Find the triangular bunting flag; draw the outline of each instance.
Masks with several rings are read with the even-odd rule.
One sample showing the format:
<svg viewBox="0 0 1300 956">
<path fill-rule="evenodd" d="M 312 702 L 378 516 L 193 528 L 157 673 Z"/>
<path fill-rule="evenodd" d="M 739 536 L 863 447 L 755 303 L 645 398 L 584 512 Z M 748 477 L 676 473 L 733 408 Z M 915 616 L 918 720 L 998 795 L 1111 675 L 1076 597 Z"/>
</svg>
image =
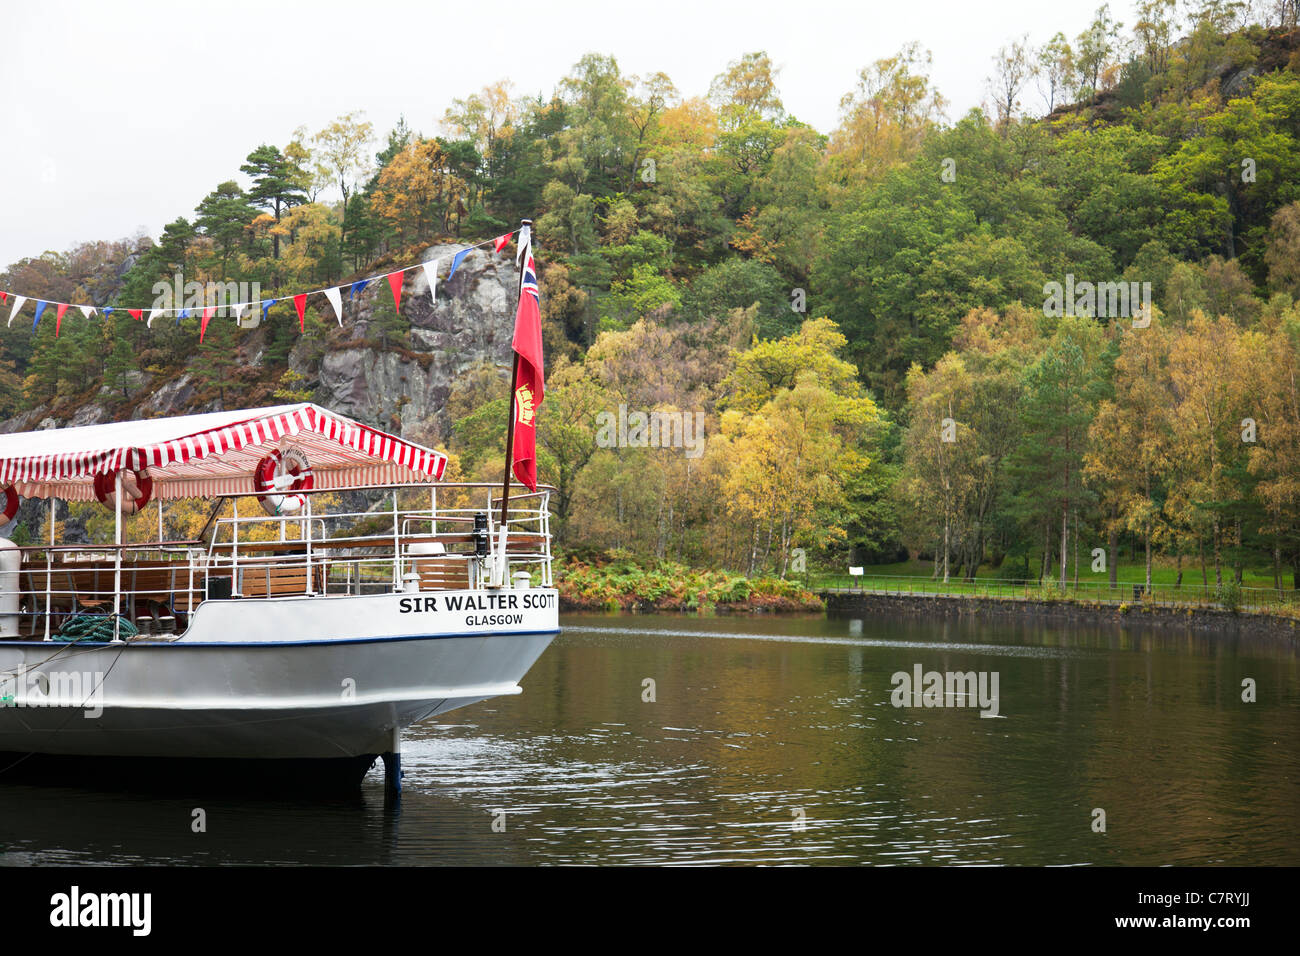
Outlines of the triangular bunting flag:
<svg viewBox="0 0 1300 956">
<path fill-rule="evenodd" d="M 431 300 L 436 307 L 436 293 L 438 260 L 421 263 L 429 285 Z"/>
<path fill-rule="evenodd" d="M 338 287 L 324 290 L 323 293 L 329 301 L 332 306 L 336 316 L 339 326 L 342 327 L 342 312 L 341 291 Z"/>
<path fill-rule="evenodd" d="M 201 321 L 200 336 L 199 340 L 202 345 L 205 332 L 212 317 L 216 310 L 216 306 L 212 305 L 205 308 Z"/>
<path fill-rule="evenodd" d="M 111 315 L 116 310 L 112 307 L 104 307 L 103 313 L 106 317 Z"/>
<path fill-rule="evenodd" d="M 447 280 L 450 281 L 455 272 L 460 264 L 464 259 L 472 251 L 472 248 L 467 248 L 459 252 L 454 256 Z"/>
<path fill-rule="evenodd" d="M 96 309 L 90 306 L 82 305 L 78 307 L 86 319 L 89 319 L 96 314 Z"/>
<path fill-rule="evenodd" d="M 525 252 L 531 245 L 531 230 L 529 221 L 524 221 L 521 226 L 518 232 L 516 263 L 518 266 L 522 264 Z"/>
<path fill-rule="evenodd" d="M 396 310 L 400 316 L 400 305 L 402 285 L 404 280 L 404 270 L 390 274 L 388 277 L 388 281 L 394 300 Z"/>
<path fill-rule="evenodd" d="M 35 332 L 43 312 L 49 303 L 42 300 L 37 300 L 37 304 L 35 316 L 32 329 Z"/>
<path fill-rule="evenodd" d="M 177 317 L 178 324 L 181 319 L 189 318 L 189 308 L 182 308 L 178 314 L 178 319 Z"/>
<path fill-rule="evenodd" d="M 68 304 L 58 302 L 56 312 L 56 338 L 59 337 L 61 325 L 61 320 L 68 308 Z"/>
<path fill-rule="evenodd" d="M 274 299 L 263 301 L 261 310 L 262 314 L 262 319 L 265 321 L 269 308 L 278 300 Z"/>
<path fill-rule="evenodd" d="M 8 293 L 0 290 L 0 304 L 7 303 Z"/>
<path fill-rule="evenodd" d="M 165 309 L 159 308 L 152 308 L 150 311 L 146 324 L 150 329 L 152 326 L 152 321 L 158 316 L 164 313 Z"/>
<path fill-rule="evenodd" d="M 369 278 L 352 283 L 350 290 L 350 301 L 354 300 L 356 295 L 364 290 L 369 284 L 371 280 Z"/>
<path fill-rule="evenodd" d="M 249 307 L 249 304 L 243 303 L 245 304 L 237 304 L 230 307 L 233 315 L 237 322 L 241 320 L 243 312 Z"/>
<path fill-rule="evenodd" d="M 142 309 L 127 309 L 128 313 L 131 315 L 134 320 L 139 321 L 142 319 L 143 311 Z"/>
<path fill-rule="evenodd" d="M 15 295 L 9 318 L 8 324 L 11 325 L 14 318 L 25 302 L 27 297 Z"/>
<path fill-rule="evenodd" d="M 494 241 L 494 251 L 499 253 L 508 243 L 513 233 L 508 233 L 498 237 Z"/>
<path fill-rule="evenodd" d="M 300 331 L 305 333 L 305 305 L 307 294 L 298 294 L 293 296 L 293 300 L 300 322 Z"/>
</svg>

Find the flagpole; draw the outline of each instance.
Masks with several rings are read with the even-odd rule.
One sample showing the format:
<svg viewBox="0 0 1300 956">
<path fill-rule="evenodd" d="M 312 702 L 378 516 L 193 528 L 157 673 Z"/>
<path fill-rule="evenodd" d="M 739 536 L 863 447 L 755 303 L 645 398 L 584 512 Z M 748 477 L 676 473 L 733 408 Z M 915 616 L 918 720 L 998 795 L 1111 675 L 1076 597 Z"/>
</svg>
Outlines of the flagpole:
<svg viewBox="0 0 1300 956">
<path fill-rule="evenodd" d="M 513 440 L 516 416 L 515 404 L 519 363 L 519 355 L 513 351 L 512 340 L 512 368 L 508 407 L 508 419 L 505 449 L 505 464 L 499 525 L 503 526 L 507 524 L 507 511 L 512 473 Z M 527 259 L 522 248 L 519 260 L 519 275 L 516 302 L 522 294 L 522 286 L 524 271 L 527 265 Z M 521 220 L 520 235 L 522 239 L 525 229 L 530 230 L 532 220 Z"/>
</svg>

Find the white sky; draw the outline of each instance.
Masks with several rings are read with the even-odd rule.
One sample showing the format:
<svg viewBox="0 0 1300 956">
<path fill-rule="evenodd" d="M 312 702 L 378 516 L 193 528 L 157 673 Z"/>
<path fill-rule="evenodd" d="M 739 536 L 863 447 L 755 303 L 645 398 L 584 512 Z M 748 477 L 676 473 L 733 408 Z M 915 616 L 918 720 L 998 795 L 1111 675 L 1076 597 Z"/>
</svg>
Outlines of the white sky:
<svg viewBox="0 0 1300 956">
<path fill-rule="evenodd" d="M 787 110 L 826 133 L 836 125 L 839 98 L 853 87 L 858 69 L 916 39 L 933 52 L 933 76 L 956 118 L 980 102 L 996 48 L 1025 32 L 1037 46 L 1059 29 L 1072 39 L 1088 24 L 1100 0 L 1016 0 L 903 2 L 616 0 L 370 2 L 230 0 L 113 3 L 5 0 L 0 25 L 0 105 L 7 141 L 0 159 L 0 266 L 84 240 L 124 238 L 142 230 L 155 237 L 176 216 L 192 218 L 194 205 L 221 181 L 234 178 L 247 187 L 238 165 L 262 141 L 283 146 L 299 124 L 313 132 L 344 111 L 364 110 L 381 138 L 403 113 L 414 130 L 432 134 L 448 103 L 503 77 L 513 79 L 520 94 L 548 93 L 586 51 L 613 54 L 626 75 L 665 71 L 684 95 L 704 95 L 712 77 L 745 52 L 765 49 L 780 68 L 779 88 Z M 1110 8 L 1128 32 L 1134 20 L 1131 0 L 1115 0 Z M 1025 94 L 1025 106 L 1042 111 L 1036 89 Z"/>
</svg>

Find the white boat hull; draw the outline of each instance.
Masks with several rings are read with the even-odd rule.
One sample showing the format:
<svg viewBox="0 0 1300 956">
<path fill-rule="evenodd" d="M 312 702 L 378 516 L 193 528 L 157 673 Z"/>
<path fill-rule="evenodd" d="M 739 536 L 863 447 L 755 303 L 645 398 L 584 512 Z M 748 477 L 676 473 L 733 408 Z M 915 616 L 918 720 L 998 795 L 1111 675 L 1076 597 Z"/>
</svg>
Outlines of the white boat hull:
<svg viewBox="0 0 1300 956">
<path fill-rule="evenodd" d="M 559 632 L 556 593 L 548 588 L 513 591 L 330 596 L 204 602 L 181 639 L 90 645 L 26 642 L 0 642 L 0 699 L 0 747 L 0 751 L 88 756 L 266 759 L 317 759 L 352 757 L 393 751 L 400 731 L 413 723 L 490 697 L 520 693 L 519 681 Z"/>
</svg>

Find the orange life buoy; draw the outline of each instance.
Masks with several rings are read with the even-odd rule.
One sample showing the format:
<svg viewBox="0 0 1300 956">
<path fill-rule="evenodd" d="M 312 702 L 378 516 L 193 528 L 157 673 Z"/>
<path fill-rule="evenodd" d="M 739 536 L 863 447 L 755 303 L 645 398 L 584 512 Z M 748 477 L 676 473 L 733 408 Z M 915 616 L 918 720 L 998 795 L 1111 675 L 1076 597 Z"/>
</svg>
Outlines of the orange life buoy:
<svg viewBox="0 0 1300 956">
<path fill-rule="evenodd" d="M 3 510 L 3 520 L 0 520 L 0 524 L 6 524 L 14 519 L 19 509 L 20 502 L 19 497 L 12 485 L 6 487 L 4 492 L 5 502 Z"/>
<path fill-rule="evenodd" d="M 299 513 L 306 505 L 306 495 L 301 493 L 312 489 L 314 481 L 310 464 L 305 454 L 295 446 L 282 450 L 278 449 L 260 460 L 254 472 L 254 486 L 259 502 L 268 515 L 274 516 Z"/>
<path fill-rule="evenodd" d="M 130 469 L 120 471 L 123 491 L 122 515 L 134 515 L 144 508 L 152 497 L 153 481 L 147 474 Z M 115 508 L 116 483 L 119 472 L 113 471 L 96 475 L 94 479 L 94 489 L 97 499 L 111 509 Z"/>
</svg>

